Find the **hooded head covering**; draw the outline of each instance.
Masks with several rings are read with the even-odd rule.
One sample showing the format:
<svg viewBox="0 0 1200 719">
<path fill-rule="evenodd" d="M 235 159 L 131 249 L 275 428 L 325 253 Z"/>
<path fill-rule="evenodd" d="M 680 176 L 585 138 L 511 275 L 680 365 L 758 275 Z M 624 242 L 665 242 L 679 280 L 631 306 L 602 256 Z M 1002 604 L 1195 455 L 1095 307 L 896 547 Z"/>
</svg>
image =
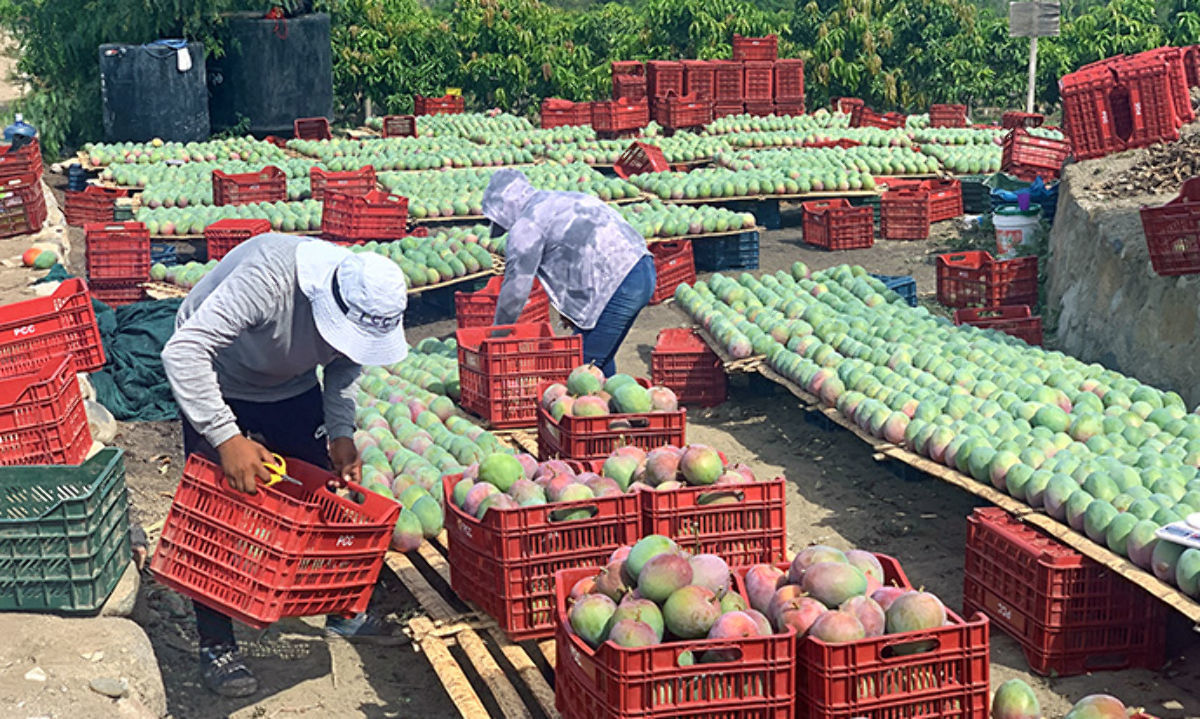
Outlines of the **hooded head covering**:
<svg viewBox="0 0 1200 719">
<path fill-rule="evenodd" d="M 483 195 L 482 204 L 483 213 L 489 220 L 507 230 L 511 229 L 526 205 L 536 191 L 527 178 L 521 171 L 514 169 L 500 169 L 493 174 Z"/>
</svg>

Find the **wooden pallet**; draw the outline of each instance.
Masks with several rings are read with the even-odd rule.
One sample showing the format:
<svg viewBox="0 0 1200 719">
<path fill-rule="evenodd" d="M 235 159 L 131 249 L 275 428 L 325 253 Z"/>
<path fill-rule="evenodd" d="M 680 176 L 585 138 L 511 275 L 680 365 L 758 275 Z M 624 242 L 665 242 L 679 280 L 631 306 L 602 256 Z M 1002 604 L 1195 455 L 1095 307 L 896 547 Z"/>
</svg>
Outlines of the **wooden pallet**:
<svg viewBox="0 0 1200 719">
<path fill-rule="evenodd" d="M 538 453 L 538 449 L 536 433 L 536 428 L 522 429 L 491 430 L 493 434 L 517 451 L 528 453 L 536 457 Z M 478 418 L 472 417 L 472 421 L 481 422 Z"/>
<path fill-rule="evenodd" d="M 446 554 L 447 534 L 443 531 L 435 540 L 423 543 L 417 551 L 406 554 L 389 552 L 386 561 L 424 610 L 424 614 L 410 619 L 408 625 L 416 650 L 424 654 L 463 719 L 488 719 L 495 716 L 511 719 L 560 718 L 554 704 L 553 675 L 556 656 L 553 639 L 514 644 L 493 620 L 475 606 L 459 599 L 449 590 L 450 572 Z M 427 577 L 439 577 L 442 581 L 431 582 Z M 458 611 L 455 606 L 466 606 L 466 611 Z M 488 709 L 498 706 L 499 715 Z"/>
<path fill-rule="evenodd" d="M 763 365 L 765 359 L 764 355 L 754 355 L 744 358 L 734 358 L 726 350 L 704 327 L 693 324 L 689 324 L 690 328 L 696 331 L 722 362 L 724 371 L 728 374 L 757 372 L 759 367 Z M 673 306 L 691 323 L 692 319 L 682 307 L 672 302 Z"/>
</svg>

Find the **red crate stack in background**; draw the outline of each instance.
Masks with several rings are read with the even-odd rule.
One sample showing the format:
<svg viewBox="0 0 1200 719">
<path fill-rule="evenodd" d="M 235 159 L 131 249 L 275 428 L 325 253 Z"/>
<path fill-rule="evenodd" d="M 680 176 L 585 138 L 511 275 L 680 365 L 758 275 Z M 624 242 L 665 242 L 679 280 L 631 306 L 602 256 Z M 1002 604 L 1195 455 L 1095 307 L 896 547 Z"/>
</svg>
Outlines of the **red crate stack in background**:
<svg viewBox="0 0 1200 719">
<path fill-rule="evenodd" d="M 936 261 L 937 299 L 940 304 L 949 308 L 992 307 L 1007 305 L 1021 305 L 1036 306 L 1038 298 L 1038 260 L 1036 256 L 1022 257 L 1005 260 L 996 260 L 987 251 L 966 251 L 939 255 Z"/>
<path fill-rule="evenodd" d="M 11 145 L 0 145 L 0 181 L 27 176 L 33 176 L 36 181 L 40 181 L 43 175 L 43 163 L 39 144 L 36 138 L 31 143 L 14 152 L 11 151 Z"/>
<path fill-rule="evenodd" d="M 77 192 L 67 191 L 63 194 L 65 199 L 63 211 L 68 224 L 79 226 L 87 223 L 108 222 L 113 221 L 116 199 L 130 196 L 129 189 L 113 188 L 90 185 L 83 190 Z"/>
<path fill-rule="evenodd" d="M 613 76 L 624 75 L 638 76 L 645 77 L 646 73 L 645 65 L 640 61 L 611 61 L 611 72 Z"/>
<path fill-rule="evenodd" d="M 659 304 L 673 297 L 676 288 L 681 284 L 695 282 L 696 276 L 692 245 L 689 240 L 674 242 L 661 242 L 650 245 L 649 249 L 654 258 L 657 280 L 655 289 L 649 304 Z"/>
<path fill-rule="evenodd" d="M 734 61 L 775 61 L 778 56 L 778 36 L 773 34 L 762 37 L 745 37 L 735 33 L 732 39 L 732 56 Z"/>
<path fill-rule="evenodd" d="M 143 223 L 136 222 L 93 223 L 84 225 L 85 239 L 85 256 L 91 294 L 98 299 L 113 306 L 118 306 L 141 300 L 143 295 L 141 284 L 148 280 L 150 265 L 150 244 L 149 231 Z"/>
<path fill-rule="evenodd" d="M 357 170 L 337 172 L 327 171 L 315 166 L 310 169 L 310 191 L 313 200 L 323 200 L 325 192 L 329 190 L 351 195 L 363 195 L 375 189 L 376 177 L 374 167 L 370 165 L 366 165 Z"/>
<path fill-rule="evenodd" d="M 406 197 L 385 192 L 373 190 L 363 195 L 348 195 L 331 189 L 324 194 L 321 230 L 322 234 L 332 239 L 352 241 L 356 240 L 393 239 L 402 237 L 406 235 L 408 201 Z"/>
<path fill-rule="evenodd" d="M 864 249 L 872 247 L 874 243 L 874 214 L 872 208 L 868 206 L 853 207 L 845 198 L 810 201 L 802 204 L 802 225 L 804 242 L 828 250 Z"/>
<path fill-rule="evenodd" d="M 931 179 L 921 182 L 921 188 L 929 193 L 930 211 L 930 222 L 934 223 L 954 218 L 963 215 L 962 185 L 958 179 L 938 180 Z"/>
<path fill-rule="evenodd" d="M 269 220 L 263 219 L 226 218 L 205 226 L 204 235 L 206 243 L 207 256 L 209 260 L 219 260 L 240 243 L 252 237 L 272 231 Z"/>
<path fill-rule="evenodd" d="M 684 67 L 682 63 L 677 61 L 665 61 L 655 60 L 646 63 L 647 95 L 653 102 L 671 92 L 677 95 L 684 95 Z"/>
<path fill-rule="evenodd" d="M 646 126 L 649 122 L 650 117 L 649 104 L 644 98 L 636 99 L 621 98 L 613 101 L 599 101 L 592 104 L 592 119 L 591 123 L 596 132 L 608 135 L 615 135 L 639 129 Z"/>
<path fill-rule="evenodd" d="M 70 354 L 55 354 L 6 363 L 0 369 L 0 466 L 32 464 L 78 464 L 84 460 L 93 443 L 76 375 L 76 366 Z"/>
<path fill-rule="evenodd" d="M 936 128 L 967 128 L 967 109 L 966 105 L 948 104 L 933 104 L 930 110 L 930 126 Z"/>
<path fill-rule="evenodd" d="M 994 329 L 1024 340 L 1027 344 L 1041 346 L 1043 339 L 1042 320 L 1041 316 L 1033 316 L 1028 305 L 1012 305 L 993 308 L 964 308 L 955 310 L 954 321 L 956 325 L 966 324 L 984 329 Z"/>
<path fill-rule="evenodd" d="M 1175 114 L 1174 97 L 1167 63 L 1156 57 L 1140 55 L 1114 61 L 1113 67 L 1120 87 L 1127 90 L 1131 121 L 1131 130 L 1126 141 L 1127 148 L 1142 147 L 1161 142 L 1178 140 L 1180 123 Z"/>
<path fill-rule="evenodd" d="M 890 240 L 922 240 L 928 238 L 932 219 L 929 192 L 922 188 L 888 190 L 882 194 L 880 202 L 880 224 L 882 238 Z"/>
<path fill-rule="evenodd" d="M 675 393 L 680 404 L 684 406 L 697 405 L 703 407 L 715 406 L 724 402 L 727 395 L 728 379 L 720 359 L 694 330 L 679 328 L 660 330 L 651 355 L 652 384 L 667 387 Z"/>
<path fill-rule="evenodd" d="M 0 193 L 8 193 L 0 199 L 0 238 L 39 232 L 46 220 L 48 213 L 40 178 L 29 174 L 0 179 Z"/>
<path fill-rule="evenodd" d="M 747 102 L 765 102 L 774 100 L 774 63 L 770 61 L 746 61 L 744 65 L 744 97 Z"/>
<path fill-rule="evenodd" d="M 672 93 L 656 99 L 653 109 L 654 120 L 665 128 L 672 129 L 699 127 L 712 122 L 713 106 L 713 101 L 690 96 L 676 95 Z"/>
<path fill-rule="evenodd" d="M 332 135 L 328 119 L 324 117 L 312 117 L 310 118 L 299 118 L 295 119 L 293 125 L 295 138 L 309 140 L 327 140 L 332 139 Z"/>
<path fill-rule="evenodd" d="M 1026 181 L 1032 181 L 1039 176 L 1046 181 L 1058 179 L 1062 167 L 1071 153 L 1071 146 L 1067 141 L 1035 136 L 1023 128 L 1017 128 L 1010 131 L 1003 140 L 1001 166 L 1003 171 Z"/>
<path fill-rule="evenodd" d="M 799 103 L 803 105 L 805 97 L 804 72 L 804 63 L 802 59 L 797 58 L 793 59 L 780 59 L 774 62 L 774 98 L 777 104 L 790 104 Z"/>
<path fill-rule="evenodd" d="M 630 100 L 645 100 L 647 97 L 647 84 L 645 76 L 625 75 L 617 75 L 613 77 L 613 98 L 619 100 L 623 99 Z"/>
<path fill-rule="evenodd" d="M 725 60 L 715 60 L 711 62 L 714 74 L 714 100 L 719 104 L 744 103 L 744 76 L 742 63 Z"/>
<path fill-rule="evenodd" d="M 683 60 L 682 64 L 684 68 L 684 94 L 695 96 L 704 99 L 715 99 L 715 66 L 708 61 L 700 60 Z"/>
<path fill-rule="evenodd" d="M 282 201 L 287 201 L 287 178 L 284 172 L 277 167 L 269 165 L 256 172 L 231 174 L 215 168 L 212 173 L 213 204 L 217 206 Z"/>
<path fill-rule="evenodd" d="M 1125 141 L 1118 129 L 1119 124 L 1127 138 L 1131 121 L 1127 102 L 1115 102 L 1116 77 L 1108 67 L 1100 66 L 1080 70 L 1060 78 L 1059 88 L 1062 101 L 1064 129 L 1077 159 L 1092 159 L 1125 149 Z"/>
<path fill-rule="evenodd" d="M 382 125 L 381 134 L 383 138 L 400 137 L 417 137 L 418 133 L 416 117 L 413 115 L 389 115 L 382 118 Z"/>
<path fill-rule="evenodd" d="M 462 95 L 447 95 L 440 97 L 427 97 L 420 95 L 414 95 L 414 115 L 461 114 L 465 111 L 464 101 Z"/>
<path fill-rule="evenodd" d="M 1167 65 L 1173 106 L 1177 120 L 1181 124 L 1186 124 L 1195 120 L 1195 114 L 1191 102 L 1187 73 L 1184 61 L 1184 53 L 1180 48 L 1170 47 L 1163 47 L 1141 53 L 1134 57 L 1142 57 L 1163 62 Z"/>
</svg>

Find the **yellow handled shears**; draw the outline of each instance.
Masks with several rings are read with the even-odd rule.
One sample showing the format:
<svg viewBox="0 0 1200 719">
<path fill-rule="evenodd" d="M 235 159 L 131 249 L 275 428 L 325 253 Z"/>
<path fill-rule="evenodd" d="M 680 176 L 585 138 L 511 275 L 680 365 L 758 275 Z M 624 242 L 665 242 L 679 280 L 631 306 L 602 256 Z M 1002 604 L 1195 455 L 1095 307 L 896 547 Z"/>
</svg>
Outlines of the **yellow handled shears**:
<svg viewBox="0 0 1200 719">
<path fill-rule="evenodd" d="M 303 487 L 303 483 L 287 475 L 287 469 L 286 462 L 279 454 L 272 454 L 273 459 L 273 463 L 264 462 L 263 465 L 270 473 L 270 479 L 266 482 L 265 486 L 272 486 L 282 481 L 287 481 Z"/>
</svg>

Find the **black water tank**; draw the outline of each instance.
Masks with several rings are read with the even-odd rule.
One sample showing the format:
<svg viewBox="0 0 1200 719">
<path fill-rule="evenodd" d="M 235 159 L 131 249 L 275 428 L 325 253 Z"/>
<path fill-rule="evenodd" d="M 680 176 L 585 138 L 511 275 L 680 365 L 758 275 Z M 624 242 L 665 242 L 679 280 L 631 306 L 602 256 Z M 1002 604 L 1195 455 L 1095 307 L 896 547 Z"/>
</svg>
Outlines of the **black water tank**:
<svg viewBox="0 0 1200 719">
<path fill-rule="evenodd" d="M 295 118 L 324 116 L 332 121 L 333 97 L 330 19 L 325 12 L 275 20 L 249 15 L 234 15 L 227 18 L 224 39 L 225 55 L 209 64 L 212 124 L 219 128 L 241 127 L 242 117 L 250 124 L 240 131 L 261 135 L 268 133 L 291 137 Z"/>
<path fill-rule="evenodd" d="M 188 42 L 187 47 L 191 62 L 190 69 L 180 72 L 176 50 L 161 44 L 138 45 L 100 44 L 99 53 L 104 130 L 107 141 L 147 141 L 156 137 L 171 141 L 201 141 L 208 138 L 210 131 L 204 45 L 198 42 Z"/>
</svg>

